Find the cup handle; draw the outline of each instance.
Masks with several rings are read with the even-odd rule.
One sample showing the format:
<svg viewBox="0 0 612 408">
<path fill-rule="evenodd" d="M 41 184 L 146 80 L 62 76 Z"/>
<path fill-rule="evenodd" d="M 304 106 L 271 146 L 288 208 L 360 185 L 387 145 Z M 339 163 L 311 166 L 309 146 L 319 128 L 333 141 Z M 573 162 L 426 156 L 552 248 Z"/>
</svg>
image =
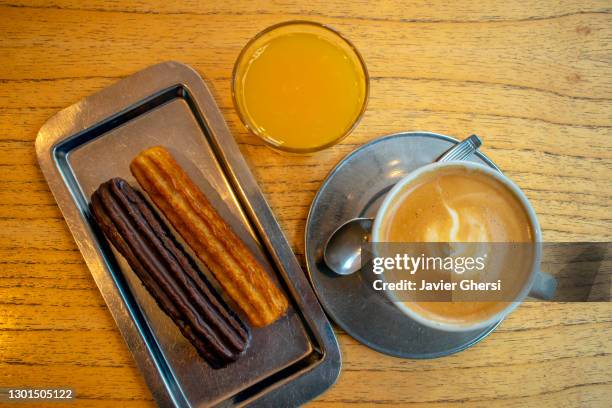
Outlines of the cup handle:
<svg viewBox="0 0 612 408">
<path fill-rule="evenodd" d="M 539 271 L 535 276 L 531 289 L 528 296 L 538 299 L 543 300 L 549 300 L 553 298 L 555 294 L 557 286 L 557 280 L 550 274 Z"/>
</svg>

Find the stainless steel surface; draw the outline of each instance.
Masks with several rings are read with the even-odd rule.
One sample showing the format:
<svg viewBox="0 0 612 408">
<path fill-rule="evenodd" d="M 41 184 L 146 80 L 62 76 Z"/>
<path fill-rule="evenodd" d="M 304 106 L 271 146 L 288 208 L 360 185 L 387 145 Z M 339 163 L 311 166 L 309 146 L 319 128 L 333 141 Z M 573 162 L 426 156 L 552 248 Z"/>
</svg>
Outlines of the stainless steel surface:
<svg viewBox="0 0 612 408">
<path fill-rule="evenodd" d="M 113 85 L 56 114 L 41 129 L 36 141 L 37 154 L 43 172 L 98 286 L 121 332 L 159 405 L 189 407 L 216 405 L 299 405 L 321 393 L 335 382 L 341 366 L 339 349 L 332 329 L 224 121 L 209 90 L 198 74 L 187 66 L 173 61 L 153 66 Z M 131 159 L 142 149 L 159 144 L 166 146 L 242 238 L 254 251 L 291 300 L 292 307 L 286 317 L 265 328 L 253 329 L 252 345 L 237 362 L 219 370 L 210 369 L 166 315 L 162 313 L 119 254 L 114 252 L 93 223 L 88 208 L 89 196 L 100 183 L 112 177 L 123 177 L 137 187 L 128 167 Z"/>
<path fill-rule="evenodd" d="M 458 160 L 463 160 L 471 155 L 482 145 L 482 141 L 479 137 L 475 135 L 471 135 L 471 136 L 462 141 L 450 149 L 436 160 L 439 162 L 444 162 Z"/>
<path fill-rule="evenodd" d="M 450 148 L 458 143 L 455 139 L 446 136 L 424 132 L 413 132 L 392 135 L 374 140 L 351 153 L 332 170 L 320 188 L 312 204 L 307 221 L 305 238 L 306 258 L 309 276 L 321 303 L 328 314 L 343 330 L 362 343 L 383 353 L 406 358 L 435 358 L 458 352 L 476 343 L 492 331 L 497 324 L 483 330 L 461 333 L 447 333 L 428 328 L 411 320 L 388 300 L 384 295 L 373 290 L 367 277 L 360 273 L 344 276 L 337 275 L 324 263 L 323 254 L 326 241 L 332 232 L 347 220 L 354 218 L 373 218 L 387 192 L 401 179 L 413 170 L 434 161 Z M 469 160 L 497 168 L 485 155 L 477 151 Z"/>
<path fill-rule="evenodd" d="M 324 246 L 324 260 L 327 266 L 334 272 L 340 275 L 347 275 L 357 272 L 361 267 L 361 250 L 363 243 L 368 241 L 371 231 L 373 223 L 373 218 L 354 218 L 344 223 L 333 232 Z"/>
<path fill-rule="evenodd" d="M 361 256 L 362 244 L 368 240 L 370 236 L 373 223 L 373 218 L 355 218 L 345 222 L 332 233 L 329 239 L 324 246 L 324 250 L 323 254 L 326 265 L 334 272 L 340 275 L 348 275 L 357 272 L 361 267 Z M 459 160 L 464 160 L 473 154 L 482 145 L 482 141 L 476 135 L 472 135 L 452 147 L 436 160 L 439 162 L 443 162 Z"/>
</svg>

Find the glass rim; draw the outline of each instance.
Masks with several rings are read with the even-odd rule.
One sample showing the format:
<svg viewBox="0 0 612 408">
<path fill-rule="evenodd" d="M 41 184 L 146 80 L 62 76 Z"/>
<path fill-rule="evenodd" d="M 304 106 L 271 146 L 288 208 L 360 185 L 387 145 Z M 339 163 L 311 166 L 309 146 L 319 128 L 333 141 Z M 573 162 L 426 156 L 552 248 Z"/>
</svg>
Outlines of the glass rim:
<svg viewBox="0 0 612 408">
<path fill-rule="evenodd" d="M 322 23 L 306 20 L 290 20 L 274 24 L 260 31 L 245 44 L 238 55 L 232 71 L 231 88 L 232 100 L 236 111 L 242 123 L 250 133 L 261 139 L 264 143 L 273 149 L 291 153 L 311 153 L 320 151 L 339 143 L 343 140 L 358 126 L 362 119 L 368 105 L 370 82 L 368 70 L 364 59 L 359 51 L 351 41 L 334 28 L 328 25 Z M 294 25 L 309 25 L 315 27 L 321 28 L 333 34 L 346 44 L 355 55 L 364 74 L 365 93 L 361 108 L 358 114 L 352 124 L 342 135 L 323 145 L 309 148 L 298 148 L 284 147 L 281 145 L 276 145 L 271 142 L 263 135 L 257 132 L 243 113 L 238 103 L 236 95 L 237 72 L 240 64 L 248 51 L 256 41 L 273 31 L 284 27 Z"/>
</svg>

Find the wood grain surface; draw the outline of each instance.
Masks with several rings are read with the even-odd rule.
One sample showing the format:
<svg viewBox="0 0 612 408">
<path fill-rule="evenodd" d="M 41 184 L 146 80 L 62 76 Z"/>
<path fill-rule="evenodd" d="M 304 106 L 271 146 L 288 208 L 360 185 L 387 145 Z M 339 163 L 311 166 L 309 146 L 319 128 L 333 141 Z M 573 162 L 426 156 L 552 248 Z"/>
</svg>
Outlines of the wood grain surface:
<svg viewBox="0 0 612 408">
<path fill-rule="evenodd" d="M 426 130 L 462 137 L 475 133 L 484 138 L 484 151 L 525 191 L 540 217 L 546 241 L 609 241 L 612 236 L 612 4 L 610 0 L 502 1 L 350 1 L 214 2 L 79 0 L 30 1 L 0 0 L 0 387 L 71 387 L 78 399 L 66 406 L 99 407 L 106 406 L 143 407 L 154 403 L 80 255 L 37 165 L 33 143 L 39 127 L 55 112 L 120 79 L 154 63 L 172 59 L 192 65 L 205 77 L 299 259 L 303 261 L 305 220 L 311 200 L 328 171 L 346 154 L 364 143 L 382 135 L 405 130 Z M 345 364 L 338 384 L 311 404 L 320 407 L 411 404 L 416 407 L 609 407 L 612 396 L 612 304 L 529 304 L 522 305 L 489 338 L 463 353 L 431 361 L 402 360 L 373 352 L 338 330 Z M 245 131 L 232 106 L 229 86 L 233 63 L 245 42 L 268 25 L 291 19 L 311 19 L 332 25 L 352 40 L 364 55 L 371 78 L 371 95 L 367 111 L 359 127 L 341 144 L 313 156 L 288 156 L 275 153 Z"/>
</svg>

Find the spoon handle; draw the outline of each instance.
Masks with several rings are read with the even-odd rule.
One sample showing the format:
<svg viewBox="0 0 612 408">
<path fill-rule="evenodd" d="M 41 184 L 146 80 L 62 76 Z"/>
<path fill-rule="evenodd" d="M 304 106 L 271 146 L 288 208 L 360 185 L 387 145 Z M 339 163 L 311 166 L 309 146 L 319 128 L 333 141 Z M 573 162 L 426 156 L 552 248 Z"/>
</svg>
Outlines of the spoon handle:
<svg viewBox="0 0 612 408">
<path fill-rule="evenodd" d="M 476 151 L 482 144 L 481 139 L 476 135 L 472 135 L 465 139 L 450 149 L 437 159 L 437 162 L 444 162 L 462 160 L 468 157 Z"/>
</svg>

